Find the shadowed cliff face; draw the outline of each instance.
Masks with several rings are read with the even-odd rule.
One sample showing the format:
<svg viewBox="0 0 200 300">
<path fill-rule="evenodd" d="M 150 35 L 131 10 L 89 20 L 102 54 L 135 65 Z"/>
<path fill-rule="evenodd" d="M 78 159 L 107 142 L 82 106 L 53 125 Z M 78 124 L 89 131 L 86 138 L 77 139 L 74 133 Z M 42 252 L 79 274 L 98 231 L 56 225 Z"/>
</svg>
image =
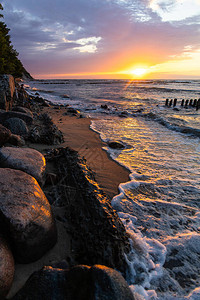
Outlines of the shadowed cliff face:
<svg viewBox="0 0 200 300">
<path fill-rule="evenodd" d="M 70 224 L 70 233 L 72 236 L 72 249 L 75 255 L 75 261 L 79 264 L 89 264 L 87 265 L 102 264 L 114 268 L 125 274 L 126 264 L 124 257 L 124 252 L 128 252 L 130 247 L 125 229 L 120 219 L 113 209 L 107 196 L 104 194 L 95 181 L 94 175 L 87 166 L 85 160 L 79 158 L 77 152 L 69 148 L 61 148 L 50 151 L 46 156 L 47 161 L 52 161 L 57 167 L 57 183 L 52 190 L 50 196 L 54 199 L 53 206 L 61 207 L 65 207 L 65 217 Z"/>
</svg>

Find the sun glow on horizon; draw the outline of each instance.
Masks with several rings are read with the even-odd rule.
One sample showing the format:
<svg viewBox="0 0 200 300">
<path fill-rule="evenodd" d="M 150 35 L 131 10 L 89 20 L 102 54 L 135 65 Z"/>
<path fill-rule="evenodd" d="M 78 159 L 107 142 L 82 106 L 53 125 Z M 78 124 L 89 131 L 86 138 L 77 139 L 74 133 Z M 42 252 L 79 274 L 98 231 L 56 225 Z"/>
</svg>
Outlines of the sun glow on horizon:
<svg viewBox="0 0 200 300">
<path fill-rule="evenodd" d="M 134 75 L 138 77 L 142 77 L 148 72 L 146 68 L 136 68 L 132 70 L 131 69 L 129 73 L 132 75 Z"/>
</svg>

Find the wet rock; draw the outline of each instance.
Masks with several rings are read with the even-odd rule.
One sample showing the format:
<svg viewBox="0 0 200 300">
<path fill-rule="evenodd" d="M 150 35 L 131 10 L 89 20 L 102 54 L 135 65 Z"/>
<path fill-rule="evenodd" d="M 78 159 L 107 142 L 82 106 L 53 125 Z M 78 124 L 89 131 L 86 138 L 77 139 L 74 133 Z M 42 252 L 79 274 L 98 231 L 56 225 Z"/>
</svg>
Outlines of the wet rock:
<svg viewBox="0 0 200 300">
<path fill-rule="evenodd" d="M 11 131 L 2 125 L 0 123 L 0 146 L 3 146 L 9 139 L 11 135 Z"/>
<path fill-rule="evenodd" d="M 106 109 L 108 109 L 108 107 L 105 103 L 105 105 L 101 105 L 101 108 Z"/>
<path fill-rule="evenodd" d="M 67 99 L 70 98 L 67 94 L 64 94 L 62 97 Z"/>
<path fill-rule="evenodd" d="M 9 238 L 13 254 L 17 261 L 21 263 L 30 263 L 42 257 L 55 243 L 57 238 L 56 229 L 50 205 L 43 192 L 35 179 L 22 171 L 5 168 L 0 169 L 0 220 L 1 226 L 5 231 L 5 235 Z"/>
<path fill-rule="evenodd" d="M 11 109 L 13 104 L 13 100 L 15 91 L 15 84 L 13 76 L 9 75 L 0 75 L 0 107 L 1 109 L 5 109 L 7 111 Z"/>
<path fill-rule="evenodd" d="M 11 134 L 11 135 L 8 141 L 6 142 L 9 144 L 15 146 L 21 147 L 25 145 L 25 141 L 24 141 L 23 137 L 19 136 L 20 135 Z"/>
<path fill-rule="evenodd" d="M 15 111 L 3 112 L 1 110 L 0 115 L 0 123 L 2 123 L 2 124 L 7 120 L 11 118 L 17 118 L 21 119 L 27 123 L 25 124 L 31 125 L 33 121 L 33 117 L 26 113 L 18 112 Z"/>
<path fill-rule="evenodd" d="M 115 149 L 120 149 L 118 150 L 123 149 L 126 147 L 120 142 L 116 141 L 115 141 L 110 141 L 107 143 L 110 148 Z"/>
<path fill-rule="evenodd" d="M 8 293 L 11 287 L 14 275 L 14 261 L 13 256 L 7 243 L 3 237 L 1 235 L 0 237 L 0 299 L 4 299 L 4 298 Z"/>
<path fill-rule="evenodd" d="M 122 111 L 119 115 L 119 117 L 124 118 L 128 117 L 128 113 L 126 111 Z"/>
<path fill-rule="evenodd" d="M 79 112 L 75 109 L 71 107 L 68 107 L 67 109 L 66 107 L 67 113 L 72 114 L 73 114 L 77 115 L 78 113 Z"/>
<path fill-rule="evenodd" d="M 54 268 L 48 266 L 46 267 L 45 267 L 41 270 L 33 273 L 26 283 L 24 287 L 11 299 L 14 300 L 62 300 L 66 299 L 67 300 L 65 291 L 66 289 L 65 284 L 66 286 L 66 275 L 67 271 L 62 269 Z M 78 285 L 75 289 L 79 289 Z M 70 297 L 69 300 L 73 300 Z"/>
<path fill-rule="evenodd" d="M 46 166 L 46 162 L 44 157 L 41 153 L 34 149 L 28 148 L 27 148 L 4 147 L 0 149 L 0 167 L 15 169 L 23 171 L 32 176 L 39 182 L 42 182 L 43 173 L 44 173 Z"/>
<path fill-rule="evenodd" d="M 21 119 L 17 118 L 10 118 L 4 122 L 4 125 L 14 134 L 24 136 L 28 135 L 29 131 L 27 126 L 25 122 Z"/>
</svg>

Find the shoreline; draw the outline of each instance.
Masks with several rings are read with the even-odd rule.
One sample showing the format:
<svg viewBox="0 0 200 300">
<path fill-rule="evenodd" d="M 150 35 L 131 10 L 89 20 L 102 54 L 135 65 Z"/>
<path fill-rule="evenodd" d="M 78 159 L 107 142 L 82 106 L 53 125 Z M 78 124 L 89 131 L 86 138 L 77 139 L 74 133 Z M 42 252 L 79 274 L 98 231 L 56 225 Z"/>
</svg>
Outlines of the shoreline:
<svg viewBox="0 0 200 300">
<path fill-rule="evenodd" d="M 24 147 L 32 148 L 44 154 L 46 149 L 55 149 L 69 147 L 76 151 L 80 157 L 84 157 L 87 164 L 95 176 L 95 180 L 103 192 L 107 197 L 109 203 L 114 196 L 119 192 L 118 188 L 120 183 L 128 181 L 130 172 L 111 158 L 107 152 L 101 148 L 106 145 L 100 138 L 99 134 L 90 128 L 91 120 L 90 118 L 81 118 L 79 116 L 68 113 L 66 107 L 52 105 L 48 107 L 42 107 L 40 114 L 48 114 L 52 119 L 53 123 L 62 133 L 64 137 L 64 142 L 55 145 L 39 144 L 26 141 L 26 145 Z M 16 264 L 15 268 L 15 276 L 13 284 L 7 297 L 9 299 L 15 295 L 17 291 L 19 291 L 33 272 L 39 270 L 42 266 L 49 265 L 57 261 L 63 261 L 68 257 L 70 261 L 74 262 L 73 243 L 73 234 L 70 233 L 70 224 L 65 218 L 65 222 L 60 221 L 67 212 L 64 208 L 64 210 L 58 207 L 52 207 L 56 221 L 58 232 L 58 240 L 54 247 L 48 251 L 45 255 L 38 260 L 30 264 Z M 47 167 L 46 172 L 55 172 L 55 166 L 47 162 Z M 65 238 L 63 241 L 63 235 Z"/>
<path fill-rule="evenodd" d="M 67 113 L 66 107 L 58 106 L 53 106 L 51 107 L 43 107 L 43 113 L 47 113 L 51 117 L 53 122 L 57 127 L 63 134 L 64 138 L 64 142 L 59 145 L 51 146 L 42 145 L 38 144 L 33 144 L 29 143 L 28 147 L 32 147 L 39 151 L 43 151 L 44 149 L 58 147 L 70 147 L 79 153 L 80 156 L 85 158 L 89 167 L 90 167 L 95 174 L 95 178 L 97 182 L 109 198 L 113 199 L 112 198 L 120 192 L 118 188 L 120 183 L 124 183 L 131 180 L 129 179 L 130 171 L 114 160 L 112 158 L 106 150 L 101 148 L 108 145 L 102 141 L 99 134 L 90 128 L 91 122 L 92 120 L 89 118 L 81 118 L 77 116 Z"/>
</svg>

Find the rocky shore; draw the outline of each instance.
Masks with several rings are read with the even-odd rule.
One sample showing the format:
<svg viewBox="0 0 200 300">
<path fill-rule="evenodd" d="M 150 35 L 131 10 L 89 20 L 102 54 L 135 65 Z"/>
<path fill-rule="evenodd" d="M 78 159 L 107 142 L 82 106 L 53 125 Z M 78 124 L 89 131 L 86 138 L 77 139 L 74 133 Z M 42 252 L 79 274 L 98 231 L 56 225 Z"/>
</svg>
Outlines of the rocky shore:
<svg viewBox="0 0 200 300">
<path fill-rule="evenodd" d="M 66 146 L 64 142 L 66 138 L 53 121 L 48 111 L 60 110 L 60 106 L 54 106 L 37 95 L 29 97 L 25 92 L 23 98 L 17 91 L 13 78 L 7 75 L 0 75 L 0 207 L 0 220 L 1 224 L 0 245 L 0 299 L 128 299 L 135 299 L 125 279 L 128 267 L 124 254 L 130 251 L 129 238 L 121 221 L 111 205 L 109 198 L 99 186 L 95 179 L 95 175 L 84 158 L 80 157 L 78 152 Z M 73 115 L 76 119 L 81 117 L 70 107 L 64 108 L 67 115 Z"/>
</svg>

